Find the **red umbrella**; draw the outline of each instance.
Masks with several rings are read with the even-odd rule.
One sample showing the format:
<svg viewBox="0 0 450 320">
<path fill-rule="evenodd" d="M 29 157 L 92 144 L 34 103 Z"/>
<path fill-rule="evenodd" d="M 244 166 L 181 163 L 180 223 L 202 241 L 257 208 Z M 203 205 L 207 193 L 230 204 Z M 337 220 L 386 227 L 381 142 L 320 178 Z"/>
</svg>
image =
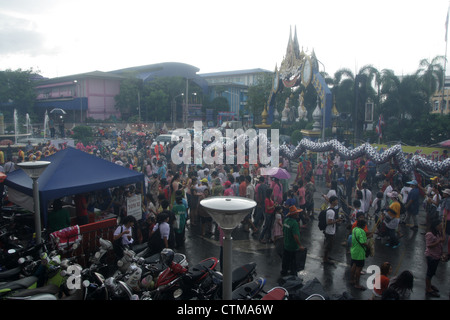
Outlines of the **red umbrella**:
<svg viewBox="0 0 450 320">
<path fill-rule="evenodd" d="M 8 139 L 4 139 L 0 141 L 0 145 L 6 145 L 10 144 L 13 145 L 14 143 L 12 140 Z"/>
<path fill-rule="evenodd" d="M 446 147 L 450 147 L 450 139 L 448 140 L 446 140 L 439 143 L 441 145 L 439 146 Z"/>
</svg>

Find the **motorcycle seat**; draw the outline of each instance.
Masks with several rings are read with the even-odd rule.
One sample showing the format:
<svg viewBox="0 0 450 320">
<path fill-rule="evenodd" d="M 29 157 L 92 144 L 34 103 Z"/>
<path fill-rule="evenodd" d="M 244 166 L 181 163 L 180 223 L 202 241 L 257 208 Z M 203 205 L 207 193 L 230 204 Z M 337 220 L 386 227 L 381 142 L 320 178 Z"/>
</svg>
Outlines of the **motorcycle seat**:
<svg viewBox="0 0 450 320">
<path fill-rule="evenodd" d="M 24 297 L 31 296 L 39 294 L 50 294 L 54 295 L 58 293 L 59 291 L 59 287 L 53 284 L 50 284 L 45 286 L 31 289 L 21 290 L 17 292 L 12 295 L 14 297 Z"/>
<path fill-rule="evenodd" d="M 9 289 L 9 291 L 14 291 L 22 289 L 26 289 L 28 288 L 36 282 L 38 281 L 38 278 L 34 276 L 29 276 L 31 277 L 26 277 L 21 279 L 5 283 L 1 285 L 0 286 L 0 290 L 5 290 Z"/>
<path fill-rule="evenodd" d="M 9 279 L 15 276 L 17 276 L 19 275 L 21 271 L 21 267 L 17 267 L 10 269 L 0 272 L 0 281 L 5 281 L 3 280 Z"/>
<path fill-rule="evenodd" d="M 138 253 L 144 250 L 148 247 L 148 244 L 146 243 L 142 243 L 140 244 L 136 244 L 131 246 L 131 249 L 136 253 Z"/>
<path fill-rule="evenodd" d="M 252 262 L 253 263 L 249 263 L 237 268 L 232 271 L 232 281 L 235 282 L 239 282 L 244 279 L 255 270 L 256 266 L 256 263 Z"/>
</svg>

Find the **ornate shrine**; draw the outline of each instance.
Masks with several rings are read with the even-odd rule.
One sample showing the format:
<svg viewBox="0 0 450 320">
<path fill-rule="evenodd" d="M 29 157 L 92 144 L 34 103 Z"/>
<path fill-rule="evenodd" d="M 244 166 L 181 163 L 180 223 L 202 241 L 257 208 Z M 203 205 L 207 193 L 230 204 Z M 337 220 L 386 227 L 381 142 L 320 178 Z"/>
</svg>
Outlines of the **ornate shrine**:
<svg viewBox="0 0 450 320">
<path fill-rule="evenodd" d="M 318 94 L 318 103 L 313 115 L 315 121 L 325 122 L 325 127 L 331 127 L 332 113 L 332 94 L 325 81 L 325 80 L 319 72 L 319 63 L 314 51 L 309 55 L 299 48 L 296 27 L 292 37 L 292 29 L 290 32 L 286 54 L 279 69 L 275 66 L 275 75 L 273 81 L 272 89 L 267 103 L 268 107 L 267 123 L 270 124 L 275 120 L 273 116 L 277 114 L 275 107 L 275 96 L 285 88 L 294 88 L 302 86 L 302 91 L 311 83 Z M 281 120 L 286 122 L 291 121 L 295 118 L 295 112 L 289 106 L 289 102 L 288 98 L 283 111 Z M 302 117 L 306 117 L 306 109 L 303 104 L 303 91 L 299 98 L 299 106 L 297 111 L 298 117 L 294 121 L 299 121 Z M 320 132 L 320 128 L 316 125 L 314 131 L 316 134 Z M 321 123 L 318 124 L 322 127 Z"/>
</svg>

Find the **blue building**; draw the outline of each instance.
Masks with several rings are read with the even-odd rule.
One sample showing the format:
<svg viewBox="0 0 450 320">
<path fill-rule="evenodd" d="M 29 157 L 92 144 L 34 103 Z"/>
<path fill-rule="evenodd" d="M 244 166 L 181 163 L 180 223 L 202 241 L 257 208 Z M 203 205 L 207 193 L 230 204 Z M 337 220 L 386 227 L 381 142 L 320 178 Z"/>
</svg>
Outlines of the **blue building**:
<svg viewBox="0 0 450 320">
<path fill-rule="evenodd" d="M 199 74 L 199 76 L 205 79 L 209 87 L 209 94 L 211 100 L 219 96 L 225 97 L 228 101 L 230 106 L 230 113 L 234 115 L 235 118 L 251 124 L 254 116 L 246 112 L 245 108 L 248 98 L 248 88 L 253 85 L 256 85 L 261 78 L 263 74 L 267 73 L 272 75 L 274 72 L 257 68 L 259 69 L 254 69 L 231 71 L 220 72 Z"/>
</svg>

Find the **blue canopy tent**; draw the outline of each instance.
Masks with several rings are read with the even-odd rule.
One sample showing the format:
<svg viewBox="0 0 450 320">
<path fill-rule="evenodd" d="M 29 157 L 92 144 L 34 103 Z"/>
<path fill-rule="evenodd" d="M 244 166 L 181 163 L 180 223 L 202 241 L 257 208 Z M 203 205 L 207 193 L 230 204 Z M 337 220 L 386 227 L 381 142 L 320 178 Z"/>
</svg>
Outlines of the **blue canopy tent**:
<svg viewBox="0 0 450 320">
<path fill-rule="evenodd" d="M 47 209 L 50 201 L 66 196 L 89 192 L 125 185 L 141 182 L 144 187 L 144 174 L 128 169 L 124 167 L 71 147 L 70 147 L 42 159 L 51 162 L 50 164 L 38 179 L 41 214 L 44 224 L 47 225 Z M 23 170 L 17 169 L 7 175 L 4 183 L 8 188 L 8 198 L 14 203 L 30 210 L 25 204 L 27 198 L 32 201 L 33 193 L 32 181 Z"/>
</svg>

